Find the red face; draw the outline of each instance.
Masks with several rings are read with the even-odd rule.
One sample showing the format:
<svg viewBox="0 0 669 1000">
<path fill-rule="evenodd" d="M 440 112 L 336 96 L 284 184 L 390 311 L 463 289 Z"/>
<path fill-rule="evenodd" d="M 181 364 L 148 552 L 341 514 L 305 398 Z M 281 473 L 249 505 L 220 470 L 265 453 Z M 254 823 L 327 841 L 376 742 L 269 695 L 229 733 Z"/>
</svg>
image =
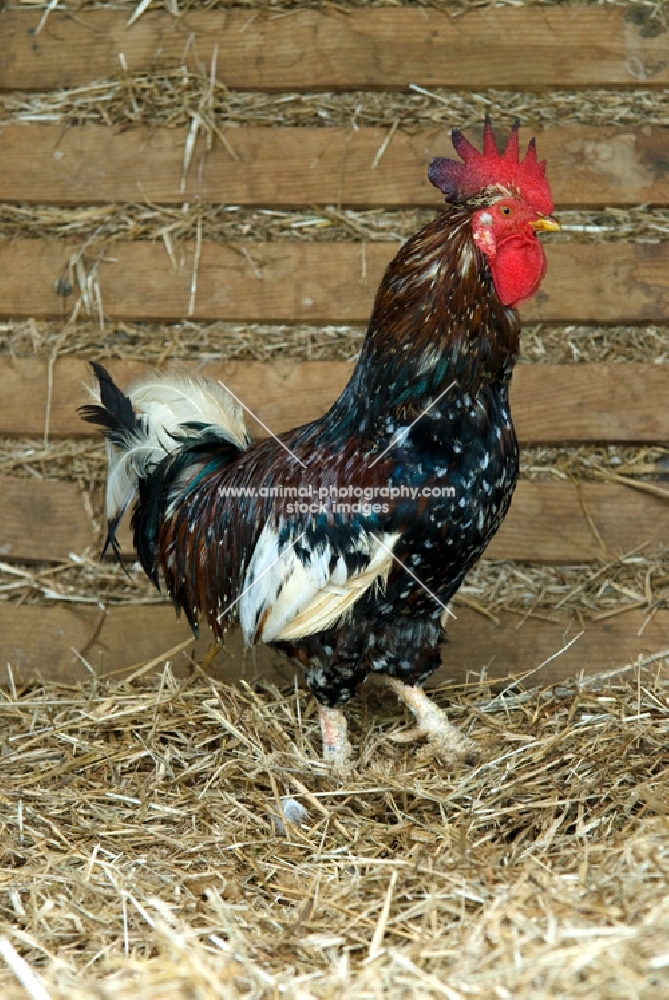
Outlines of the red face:
<svg viewBox="0 0 669 1000">
<path fill-rule="evenodd" d="M 546 259 L 543 249 L 536 236 L 537 231 L 554 231 L 561 227 L 552 217 L 542 215 L 520 200 L 510 197 L 500 200 L 474 214 L 472 221 L 472 231 L 474 242 L 487 257 L 497 294 L 504 305 L 515 307 L 536 293 L 546 271 Z"/>
</svg>

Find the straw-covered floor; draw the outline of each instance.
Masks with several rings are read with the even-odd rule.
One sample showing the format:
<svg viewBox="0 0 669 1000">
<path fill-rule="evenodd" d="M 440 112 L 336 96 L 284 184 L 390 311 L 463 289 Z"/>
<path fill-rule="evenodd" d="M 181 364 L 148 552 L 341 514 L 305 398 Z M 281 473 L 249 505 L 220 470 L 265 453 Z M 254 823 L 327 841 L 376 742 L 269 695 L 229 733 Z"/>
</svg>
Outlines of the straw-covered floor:
<svg viewBox="0 0 669 1000">
<path fill-rule="evenodd" d="M 301 691 L 223 686 L 195 668 L 188 679 L 177 681 L 168 665 L 154 680 L 96 680 L 76 689 L 46 685 L 2 692 L 2 954 L 0 984 L 5 998 L 107 998 L 366 997 L 641 998 L 669 996 L 669 797 L 669 679 L 664 658 L 623 672 L 545 690 L 510 685 L 495 695 L 484 682 L 439 692 L 438 699 L 482 748 L 478 764 L 449 772 L 419 745 L 401 741 L 411 723 L 386 690 L 371 687 L 348 710 L 357 761 L 350 778 L 334 779 L 319 762 L 319 735 L 313 700 Z M 294 822 L 279 821 L 283 809 Z"/>
</svg>

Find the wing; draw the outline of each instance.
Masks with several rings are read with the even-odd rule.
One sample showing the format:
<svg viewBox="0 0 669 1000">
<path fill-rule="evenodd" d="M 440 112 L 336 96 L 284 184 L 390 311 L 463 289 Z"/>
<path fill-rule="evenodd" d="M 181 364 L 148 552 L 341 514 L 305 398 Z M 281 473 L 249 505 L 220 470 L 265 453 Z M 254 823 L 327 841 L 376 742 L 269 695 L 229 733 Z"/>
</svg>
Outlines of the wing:
<svg viewBox="0 0 669 1000">
<path fill-rule="evenodd" d="M 338 621 L 369 588 L 385 584 L 393 562 L 392 551 L 400 533 L 375 533 L 358 526 L 339 527 L 331 534 L 301 530 L 299 526 L 283 529 L 267 523 L 260 535 L 245 575 L 239 606 L 240 620 L 246 643 L 292 640 L 326 629 Z"/>
</svg>

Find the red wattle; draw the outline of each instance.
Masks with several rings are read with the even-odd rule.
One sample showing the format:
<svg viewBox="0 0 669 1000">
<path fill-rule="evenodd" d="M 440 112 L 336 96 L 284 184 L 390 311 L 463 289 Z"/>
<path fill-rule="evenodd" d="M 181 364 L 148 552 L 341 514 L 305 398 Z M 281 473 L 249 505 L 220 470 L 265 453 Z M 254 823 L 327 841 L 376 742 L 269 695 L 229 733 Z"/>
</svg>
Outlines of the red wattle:
<svg viewBox="0 0 669 1000">
<path fill-rule="evenodd" d="M 497 245 L 497 255 L 490 265 L 496 292 L 504 305 L 515 307 L 536 293 L 546 272 L 546 259 L 543 248 L 532 232 L 511 237 Z"/>
</svg>

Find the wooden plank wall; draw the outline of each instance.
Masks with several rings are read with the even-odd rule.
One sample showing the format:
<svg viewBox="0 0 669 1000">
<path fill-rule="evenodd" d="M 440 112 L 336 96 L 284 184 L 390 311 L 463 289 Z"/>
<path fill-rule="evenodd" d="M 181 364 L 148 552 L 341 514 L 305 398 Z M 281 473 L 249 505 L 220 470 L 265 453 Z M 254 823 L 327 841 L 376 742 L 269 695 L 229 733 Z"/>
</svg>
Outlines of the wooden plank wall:
<svg viewBox="0 0 669 1000">
<path fill-rule="evenodd" d="M 127 12 L 89 8 L 52 11 L 38 35 L 42 11 L 0 9 L 0 94 L 75 88 L 118 76 L 121 58 L 130 74 L 172 71 L 193 54 L 233 91 L 407 91 L 410 85 L 468 90 L 574 88 L 668 87 L 667 31 L 649 12 L 633 6 L 475 9 L 458 18 L 428 7 L 331 11 L 298 10 L 283 18 L 246 10 L 191 11 L 180 17 L 148 11 L 129 27 Z M 181 205 L 184 201 L 286 209 L 334 204 L 342 208 L 438 208 L 440 197 L 425 179 L 430 157 L 448 153 L 448 121 L 431 129 L 321 127 L 230 127 L 221 119 L 217 138 L 140 121 L 128 129 L 89 123 L 66 128 L 50 121 L 7 122 L 0 127 L 0 202 L 17 206 Z M 260 242 L 180 244 L 176 254 L 161 242 L 115 238 L 111 247 L 82 258 L 87 275 L 94 271 L 96 300 L 108 320 L 179 322 L 182 318 L 271 323 L 365 323 L 381 273 L 397 246 L 387 242 Z M 511 404 L 522 444 L 662 444 L 669 440 L 669 366 L 650 364 L 528 365 L 517 368 Z M 553 564 L 595 561 L 669 539 L 669 507 L 658 491 L 639 492 L 619 483 L 522 482 L 489 557 Z M 87 673 L 77 652 L 102 672 L 134 667 L 189 638 L 167 605 L 108 607 L 44 602 L 22 606 L 0 603 L 0 661 L 11 663 L 16 677 L 77 678 Z M 669 316 L 669 243 L 554 243 L 548 247 L 549 272 L 540 294 L 522 309 L 524 320 L 557 323 L 666 323 Z M 669 206 L 669 128 L 613 125 L 533 127 L 560 208 Z M 96 552 L 99 518 L 75 482 L 0 478 L 0 558 L 12 567 L 67 559 L 69 553 Z M 87 368 L 80 357 L 17 359 L 0 355 L 0 435 L 75 439 L 88 433 L 75 414 Z M 34 235 L 0 242 L 0 317 L 65 320 L 81 290 L 73 260 L 83 252 L 79 241 Z M 324 412 L 344 384 L 351 366 L 343 362 L 199 364 L 190 363 L 225 381 L 277 432 Z M 440 681 L 489 664 L 493 675 L 531 668 L 549 657 L 582 626 L 561 613 L 522 625 L 508 613 L 497 624 L 468 609 L 460 609 Z M 554 680 L 569 672 L 613 668 L 665 645 L 669 614 L 660 610 L 639 637 L 644 613 L 636 611 L 605 621 L 587 623 L 579 645 L 544 669 L 537 679 Z M 260 666 L 286 680 L 292 670 L 264 651 Z M 137 369 L 137 364 L 113 362 L 111 371 L 123 384 Z M 233 638 L 226 676 L 240 669 L 239 637 Z M 191 169 L 184 174 L 184 155 L 190 134 Z M 55 292 L 68 282 L 71 299 Z M 173 664 L 185 670 L 184 653 Z"/>
</svg>

